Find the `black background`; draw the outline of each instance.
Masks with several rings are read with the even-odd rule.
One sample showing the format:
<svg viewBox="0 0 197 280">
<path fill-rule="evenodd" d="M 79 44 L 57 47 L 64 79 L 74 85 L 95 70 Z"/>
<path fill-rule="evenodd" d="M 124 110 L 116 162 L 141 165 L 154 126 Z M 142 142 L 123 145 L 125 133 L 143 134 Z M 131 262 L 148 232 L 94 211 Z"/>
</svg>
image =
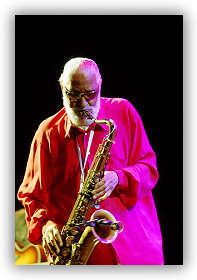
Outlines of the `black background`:
<svg viewBox="0 0 197 280">
<path fill-rule="evenodd" d="M 150 142 L 157 156 L 158 169 L 160 176 L 159 181 L 153 191 L 163 237 L 165 264 L 183 264 L 183 258 L 183 172 L 182 168 L 183 160 L 182 114 L 183 110 L 182 75 L 182 16 L 73 16 L 16 16 L 16 43 L 15 47 L 16 55 L 16 78 L 15 82 L 16 88 L 16 147 L 16 193 L 22 181 L 24 174 L 30 146 L 33 136 L 41 121 L 55 113 L 62 108 L 61 90 L 58 81 L 64 65 L 70 58 L 78 56 L 87 57 L 95 60 L 99 67 L 103 79 L 102 90 L 102 95 L 109 97 L 120 97 L 128 99 L 138 111 L 142 119 Z M 19 209 L 23 206 L 16 199 L 15 208 Z"/>
</svg>

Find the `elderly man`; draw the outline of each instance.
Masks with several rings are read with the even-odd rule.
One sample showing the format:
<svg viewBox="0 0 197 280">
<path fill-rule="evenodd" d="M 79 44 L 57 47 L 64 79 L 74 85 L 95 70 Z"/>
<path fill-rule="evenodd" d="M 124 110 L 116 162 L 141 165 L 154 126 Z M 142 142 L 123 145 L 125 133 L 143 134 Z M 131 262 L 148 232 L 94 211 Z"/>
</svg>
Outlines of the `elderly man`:
<svg viewBox="0 0 197 280">
<path fill-rule="evenodd" d="M 72 210 L 81 186 L 90 167 L 98 147 L 107 133 L 107 129 L 103 126 L 95 123 L 90 119 L 84 118 L 83 109 L 97 119 L 111 118 L 117 125 L 117 135 L 111 149 L 111 155 L 103 178 L 96 184 L 92 194 L 94 199 L 99 201 L 101 208 L 107 210 L 123 223 L 124 229 L 110 246 L 99 243 L 93 252 L 87 264 L 124 264 L 129 265 L 144 264 L 163 264 L 162 239 L 154 202 L 151 191 L 156 184 L 158 179 L 155 155 L 149 143 L 140 117 L 133 106 L 127 100 L 120 98 L 105 98 L 100 96 L 102 80 L 97 64 L 92 60 L 85 58 L 73 58 L 65 64 L 64 70 L 60 78 L 64 107 L 55 115 L 42 122 L 38 129 L 32 142 L 30 153 L 24 178 L 18 192 L 18 198 L 23 204 L 26 210 L 26 220 L 28 228 L 30 242 L 37 244 L 42 242 L 49 255 L 58 254 L 63 243 L 60 236 L 60 231 L 67 221 Z"/>
</svg>

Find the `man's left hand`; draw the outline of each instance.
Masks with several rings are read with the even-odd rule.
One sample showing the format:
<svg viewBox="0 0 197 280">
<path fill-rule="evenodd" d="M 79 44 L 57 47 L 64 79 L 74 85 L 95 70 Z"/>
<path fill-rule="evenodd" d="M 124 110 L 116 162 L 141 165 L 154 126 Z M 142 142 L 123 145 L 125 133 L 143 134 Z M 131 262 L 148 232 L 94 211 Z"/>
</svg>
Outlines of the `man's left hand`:
<svg viewBox="0 0 197 280">
<path fill-rule="evenodd" d="M 117 173 L 114 171 L 105 171 L 104 176 L 98 183 L 96 183 L 94 190 L 92 193 L 93 195 L 93 199 L 98 199 L 98 201 L 100 201 L 104 200 L 111 195 L 112 191 L 114 190 L 117 185 L 119 180 L 118 177 Z"/>
</svg>

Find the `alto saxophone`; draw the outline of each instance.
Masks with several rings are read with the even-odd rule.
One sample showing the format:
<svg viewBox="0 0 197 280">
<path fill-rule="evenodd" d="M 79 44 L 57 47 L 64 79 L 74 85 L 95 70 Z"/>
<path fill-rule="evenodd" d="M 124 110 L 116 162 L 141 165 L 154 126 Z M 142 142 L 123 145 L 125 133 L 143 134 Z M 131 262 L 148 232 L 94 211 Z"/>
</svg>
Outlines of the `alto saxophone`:
<svg viewBox="0 0 197 280">
<path fill-rule="evenodd" d="M 123 227 L 121 223 L 116 221 L 113 215 L 109 212 L 105 210 L 95 210 L 89 222 L 87 219 L 93 206 L 97 207 L 97 201 L 92 199 L 92 192 L 96 183 L 102 179 L 110 156 L 110 149 L 113 143 L 113 141 L 116 135 L 116 127 L 113 120 L 106 120 L 108 119 L 98 120 L 94 119 L 90 114 L 83 110 L 84 117 L 91 119 L 97 124 L 104 124 L 108 126 L 109 132 L 107 136 L 99 146 L 84 182 L 82 189 L 79 193 L 76 201 L 66 225 L 64 225 L 61 231 L 61 236 L 63 244 L 58 255 L 54 253 L 50 262 L 51 265 L 81 265 L 86 264 L 91 254 L 96 246 L 100 241 L 104 243 L 110 243 L 115 240 L 117 233 L 121 231 Z"/>
</svg>

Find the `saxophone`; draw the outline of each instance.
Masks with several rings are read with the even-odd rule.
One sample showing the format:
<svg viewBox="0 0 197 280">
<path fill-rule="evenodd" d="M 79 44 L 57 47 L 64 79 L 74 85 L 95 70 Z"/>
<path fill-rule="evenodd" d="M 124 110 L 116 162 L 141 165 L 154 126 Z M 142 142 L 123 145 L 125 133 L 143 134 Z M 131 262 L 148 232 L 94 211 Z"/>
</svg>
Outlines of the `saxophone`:
<svg viewBox="0 0 197 280">
<path fill-rule="evenodd" d="M 92 193 L 95 184 L 102 179 L 110 156 L 110 149 L 113 143 L 113 141 L 116 135 L 116 127 L 113 121 L 105 119 L 99 120 L 94 119 L 90 114 L 83 110 L 82 113 L 85 117 L 90 119 L 97 124 L 104 124 L 108 126 L 109 132 L 107 136 L 99 146 L 96 153 L 81 190 L 78 195 L 78 196 L 66 225 L 64 225 L 61 231 L 61 236 L 63 244 L 58 255 L 54 253 L 50 262 L 51 265 L 82 265 L 86 264 L 91 254 L 96 246 L 99 242 L 110 243 L 114 241 L 117 235 L 123 228 L 122 224 L 116 221 L 113 215 L 109 212 L 103 209 L 95 211 L 91 217 L 90 221 L 86 221 L 93 207 L 98 208 L 99 206 L 97 200 L 93 200 Z"/>
</svg>

